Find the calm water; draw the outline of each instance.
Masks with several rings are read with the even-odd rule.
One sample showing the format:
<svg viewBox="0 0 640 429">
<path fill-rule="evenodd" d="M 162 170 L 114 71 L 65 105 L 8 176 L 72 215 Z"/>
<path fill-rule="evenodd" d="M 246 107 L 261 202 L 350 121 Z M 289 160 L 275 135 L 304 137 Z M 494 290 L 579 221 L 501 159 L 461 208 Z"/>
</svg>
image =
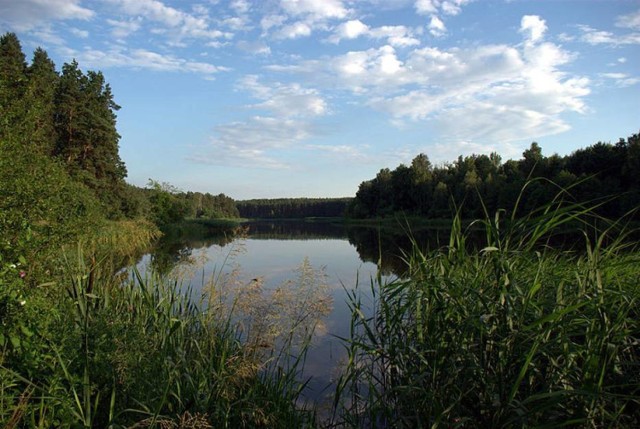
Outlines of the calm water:
<svg viewBox="0 0 640 429">
<path fill-rule="evenodd" d="M 331 394 L 333 387 L 331 383 L 337 377 L 341 363 L 346 355 L 344 347 L 338 337 L 348 337 L 351 316 L 347 306 L 346 293 L 356 287 L 362 292 L 365 305 L 371 301 L 370 286 L 378 271 L 377 262 L 382 259 L 381 273 L 386 280 L 401 275 L 403 266 L 401 255 L 410 245 L 406 236 L 383 234 L 373 228 L 347 228 L 343 226 L 323 223 L 286 222 L 274 223 L 247 223 L 240 232 L 231 228 L 210 230 L 205 237 L 170 237 L 162 243 L 154 254 L 146 256 L 140 264 L 143 268 L 151 264 L 158 270 L 168 273 L 179 269 L 198 296 L 210 279 L 222 272 L 227 274 L 235 270 L 239 273 L 238 283 L 249 284 L 255 279 L 260 279 L 265 290 L 272 290 L 297 276 L 296 271 L 306 258 L 313 268 L 324 271 L 327 290 L 333 301 L 332 308 L 324 319 L 324 326 L 316 334 L 305 364 L 305 375 L 311 377 L 306 397 L 320 401 Z M 440 236 L 433 234 L 417 238 L 423 243 L 440 241 Z"/>
</svg>

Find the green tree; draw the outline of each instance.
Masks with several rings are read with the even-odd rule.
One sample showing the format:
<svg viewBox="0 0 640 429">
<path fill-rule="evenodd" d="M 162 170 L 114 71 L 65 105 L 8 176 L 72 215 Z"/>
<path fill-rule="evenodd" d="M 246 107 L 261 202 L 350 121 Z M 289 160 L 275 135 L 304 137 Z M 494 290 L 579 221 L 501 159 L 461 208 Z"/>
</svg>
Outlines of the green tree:
<svg viewBox="0 0 640 429">
<path fill-rule="evenodd" d="M 15 33 L 7 33 L 0 37 L 0 139 L 3 140 L 11 134 L 21 134 L 20 128 L 24 122 L 25 110 L 24 95 L 27 85 L 27 67 L 25 57 L 18 38 Z"/>
<path fill-rule="evenodd" d="M 127 194 L 125 187 L 126 168 L 119 156 L 119 135 L 116 128 L 116 111 L 120 108 L 115 102 L 109 85 L 105 83 L 102 72 L 88 72 L 86 76 L 78 67 L 78 63 L 74 60 L 71 64 L 64 64 L 56 96 L 56 127 L 58 138 L 55 153 L 65 162 L 70 173 L 95 192 L 110 217 L 119 217 L 127 205 L 125 201 Z"/>
<path fill-rule="evenodd" d="M 47 155 L 53 155 L 57 139 L 56 129 L 54 124 L 55 110 L 55 93 L 58 83 L 59 75 L 55 69 L 55 65 L 43 49 L 39 48 L 35 50 L 32 62 L 27 71 L 28 81 L 25 97 L 27 108 L 25 122 L 28 128 L 27 135 L 28 142 L 33 149 Z"/>
<path fill-rule="evenodd" d="M 182 198 L 180 198 L 178 189 L 167 183 L 161 183 L 150 179 L 147 187 L 151 209 L 151 217 L 158 226 L 163 227 L 177 222 L 183 219 L 188 212 L 188 207 L 186 201 Z"/>
<path fill-rule="evenodd" d="M 401 211 L 412 212 L 415 210 L 412 181 L 411 169 L 403 164 L 400 164 L 396 169 L 391 172 L 392 205 L 394 211 Z"/>
</svg>

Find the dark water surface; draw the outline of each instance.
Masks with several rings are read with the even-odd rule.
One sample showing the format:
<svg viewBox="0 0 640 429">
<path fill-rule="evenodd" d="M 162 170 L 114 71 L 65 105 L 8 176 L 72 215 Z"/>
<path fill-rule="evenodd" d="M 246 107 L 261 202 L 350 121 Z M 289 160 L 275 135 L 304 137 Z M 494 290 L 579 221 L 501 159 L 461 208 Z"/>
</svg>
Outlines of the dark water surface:
<svg viewBox="0 0 640 429">
<path fill-rule="evenodd" d="M 386 280 L 401 276 L 404 270 L 403 256 L 411 247 L 411 242 L 406 233 L 383 233 L 376 228 L 354 227 L 331 223 L 283 221 L 248 223 L 240 227 L 211 228 L 206 234 L 195 237 L 169 237 L 161 243 L 153 254 L 146 256 L 140 264 L 143 269 L 151 265 L 160 272 L 180 271 L 184 281 L 193 288 L 193 293 L 200 295 L 208 281 L 220 273 L 239 272 L 238 282 L 245 284 L 260 278 L 265 289 L 272 289 L 296 277 L 296 270 L 306 258 L 313 268 L 324 271 L 327 290 L 333 301 L 333 307 L 324 320 L 324 326 L 316 333 L 305 363 L 305 375 L 311 377 L 305 396 L 310 399 L 320 401 L 330 396 L 333 391 L 332 383 L 337 377 L 347 352 L 338 337 L 348 337 L 351 315 L 347 305 L 346 293 L 357 287 L 362 293 L 364 305 L 371 305 L 371 285 L 378 272 L 378 262 L 381 261 L 380 274 Z M 420 247 L 435 246 L 448 240 L 448 231 L 440 230 L 413 234 Z"/>
</svg>

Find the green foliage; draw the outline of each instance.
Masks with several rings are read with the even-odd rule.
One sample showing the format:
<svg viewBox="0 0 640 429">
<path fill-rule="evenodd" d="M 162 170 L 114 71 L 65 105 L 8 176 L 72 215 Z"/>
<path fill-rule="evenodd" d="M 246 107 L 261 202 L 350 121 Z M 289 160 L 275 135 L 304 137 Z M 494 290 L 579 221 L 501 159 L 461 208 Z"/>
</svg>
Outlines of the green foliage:
<svg viewBox="0 0 640 429">
<path fill-rule="evenodd" d="M 31 277 L 36 278 L 45 273 L 52 274 L 55 267 L 52 257 L 58 252 L 62 245 L 74 240 L 97 225 L 101 216 L 97 210 L 98 203 L 87 188 L 71 179 L 62 166 L 45 155 L 30 152 L 20 145 L 5 140 L 1 143 L 0 158 L 0 225 L 0 236 L 4 242 L 3 253 L 5 260 L 15 261 L 20 255 L 30 261 L 30 266 L 26 269 Z"/>
<path fill-rule="evenodd" d="M 454 163 L 432 168 L 425 154 L 416 155 L 409 168 L 402 164 L 394 170 L 382 169 L 374 179 L 362 183 L 347 211 L 347 215 L 354 218 L 382 218 L 399 213 L 424 216 L 430 218 L 449 218 L 456 207 L 463 207 L 462 217 L 469 219 L 481 216 L 485 208 L 491 212 L 513 207 L 527 178 L 546 179 L 530 184 L 526 189 L 521 209 L 532 210 L 545 204 L 552 199 L 559 187 L 571 187 L 571 192 L 564 197 L 573 201 L 609 201 L 595 210 L 601 215 L 612 218 L 623 216 L 640 205 L 640 197 L 638 175 L 630 173 L 640 167 L 638 162 L 640 150 L 639 135 L 637 134 L 615 144 L 599 143 L 564 157 L 556 155 L 545 157 L 539 145 L 534 142 L 524 153 L 520 161 L 509 160 L 503 163 L 499 154 L 460 156 Z"/>
<path fill-rule="evenodd" d="M 32 62 L 28 67 L 18 39 L 14 33 L 7 33 L 0 38 L 0 143 L 4 147 L 11 145 L 33 155 L 59 158 L 74 181 L 81 183 L 93 193 L 109 218 L 118 218 L 129 215 L 137 210 L 126 200 L 129 195 L 124 180 L 126 169 L 118 154 L 118 136 L 115 113 L 119 108 L 115 102 L 109 86 L 100 72 L 83 73 L 75 61 L 62 67 L 62 72 L 59 76 L 54 65 L 45 51 L 39 48 L 34 53 Z"/>
<path fill-rule="evenodd" d="M 282 219 L 300 219 L 308 217 L 342 217 L 351 198 L 285 198 L 281 199 L 259 199 L 239 201 L 236 203 L 240 218 L 267 219 L 271 218 Z"/>
<path fill-rule="evenodd" d="M 185 201 L 179 197 L 177 189 L 168 183 L 160 183 L 150 179 L 147 188 L 147 195 L 151 209 L 151 215 L 154 222 L 161 227 L 176 223 L 184 218 L 187 213 L 187 205 Z"/>
<path fill-rule="evenodd" d="M 111 270 L 85 264 L 93 259 L 80 250 L 66 262 L 64 289 L 48 290 L 48 301 L 27 299 L 27 303 L 18 307 L 40 312 L 40 318 L 29 315 L 30 320 L 40 320 L 38 329 L 17 334 L 32 338 L 27 346 L 5 347 L 0 362 L 0 422 L 13 427 L 175 427 L 187 421 L 199 423 L 197 427 L 253 428 L 258 427 L 303 427 L 311 425 L 313 416 L 298 410 L 295 404 L 301 388 L 296 378 L 297 365 L 274 360 L 272 368 L 259 359 L 254 347 L 244 345 L 231 321 L 215 311 L 208 312 L 191 300 L 190 293 L 175 282 L 169 282 L 151 274 L 143 278 L 137 271 L 127 280 L 118 283 Z M 19 327 L 19 318 L 13 316 L 13 327 Z M 46 295 L 47 289 L 36 289 L 34 293 Z M 2 294 L 0 304 L 8 301 Z"/>
<path fill-rule="evenodd" d="M 504 210 L 475 222 L 484 232 L 485 242 L 474 247 L 458 216 L 453 221 L 449 245 L 425 254 L 416 247 L 407 257 L 409 276 L 383 284 L 381 277 L 372 282 L 373 307 L 367 307 L 357 290 L 350 294 L 349 304 L 352 312 L 351 338 L 346 339 L 348 365 L 338 384 L 336 403 L 337 423 L 350 427 L 451 427 L 480 428 L 515 427 L 639 427 L 640 377 L 638 372 L 640 325 L 638 277 L 640 273 L 637 247 L 629 247 L 631 231 L 593 216 L 593 209 L 561 203 L 563 190 L 551 204 L 504 220 Z M 585 240 L 568 251 L 553 250 L 551 244 L 565 227 L 578 224 Z M 594 220 L 605 226 L 595 230 Z"/>
<path fill-rule="evenodd" d="M 199 192 L 188 192 L 181 195 L 188 207 L 187 217 L 199 219 L 201 218 L 208 219 L 231 219 L 239 217 L 239 213 L 234 200 L 224 194 L 214 195 L 207 193 L 203 194 Z"/>
</svg>

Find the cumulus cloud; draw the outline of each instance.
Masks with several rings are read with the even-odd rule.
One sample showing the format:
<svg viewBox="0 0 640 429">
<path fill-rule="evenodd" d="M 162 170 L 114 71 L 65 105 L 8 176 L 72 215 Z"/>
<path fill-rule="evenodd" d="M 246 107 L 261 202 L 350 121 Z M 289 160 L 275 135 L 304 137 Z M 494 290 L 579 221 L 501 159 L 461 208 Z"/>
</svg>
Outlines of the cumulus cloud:
<svg viewBox="0 0 640 429">
<path fill-rule="evenodd" d="M 341 0 L 324 0 L 320 1 L 314 0 L 280 0 L 280 4 L 283 10 L 287 13 L 294 16 L 309 16 L 315 20 L 334 19 L 341 19 L 347 17 L 348 11 Z"/>
<path fill-rule="evenodd" d="M 387 44 L 397 47 L 403 47 L 419 45 L 420 41 L 415 36 L 416 31 L 403 25 L 393 26 L 384 26 L 372 28 L 358 20 L 351 20 L 341 24 L 334 29 L 334 33 L 327 40 L 333 43 L 339 43 L 344 39 L 355 39 L 359 37 L 365 37 L 376 40 L 385 39 Z"/>
<path fill-rule="evenodd" d="M 158 29 L 157 31 L 161 32 L 170 30 L 169 34 L 178 40 L 185 37 L 190 38 L 203 38 L 208 39 L 227 38 L 231 38 L 232 34 L 211 27 L 208 17 L 201 14 L 197 15 L 191 14 L 167 5 L 158 0 L 107 0 L 120 8 L 125 13 L 136 18 L 147 20 L 164 25 L 165 29 Z"/>
<path fill-rule="evenodd" d="M 368 25 L 364 24 L 359 20 L 350 20 L 339 25 L 335 30 L 334 35 L 329 41 L 336 43 L 343 39 L 354 39 L 364 35 L 368 34 L 370 30 Z"/>
<path fill-rule="evenodd" d="M 417 13 L 423 15 L 430 15 L 430 20 L 427 26 L 427 28 L 430 34 L 435 37 L 443 37 L 447 32 L 445 24 L 441 17 L 444 15 L 456 15 L 460 13 L 462 6 L 470 2 L 472 0 L 416 0 L 414 6 Z"/>
<path fill-rule="evenodd" d="M 417 13 L 425 15 L 432 15 L 441 13 L 447 15 L 456 15 L 460 13 L 462 6 L 471 2 L 473 0 L 416 0 L 414 6 Z"/>
<path fill-rule="evenodd" d="M 437 16 L 433 15 L 428 26 L 429 31 L 432 35 L 436 37 L 440 37 L 446 34 L 446 28 L 444 24 Z"/>
<path fill-rule="evenodd" d="M 317 90 L 302 87 L 299 83 L 282 84 L 277 82 L 269 85 L 261 83 L 257 75 L 249 75 L 240 80 L 238 87 L 251 93 L 253 97 L 262 100 L 257 104 L 249 105 L 250 108 L 265 110 L 269 111 L 272 115 L 284 118 L 321 116 L 327 113 L 328 109 L 327 104 Z"/>
<path fill-rule="evenodd" d="M 312 31 L 312 23 L 302 22 L 304 21 L 300 21 L 287 25 L 281 28 L 276 34 L 276 38 L 287 39 L 293 39 L 301 37 L 305 37 L 311 35 Z"/>
<path fill-rule="evenodd" d="M 0 22 L 6 23 L 8 27 L 18 31 L 27 31 L 52 21 L 61 20 L 88 20 L 94 17 L 95 13 L 90 9 L 80 6 L 81 0 L 49 0 L 45 1 L 39 0 L 0 0 Z"/>
<path fill-rule="evenodd" d="M 345 7 L 342 0 L 325 0 L 321 1 L 313 0 L 280 0 L 278 4 L 279 8 L 278 13 L 271 14 L 264 17 L 261 21 L 261 25 L 263 32 L 274 31 L 273 36 L 279 39 L 292 39 L 310 36 L 314 31 L 319 30 L 325 31 L 331 29 L 327 22 L 339 20 L 347 19 L 353 11 Z"/>
<path fill-rule="evenodd" d="M 545 21 L 538 16 L 534 15 L 524 15 L 521 20 L 520 32 L 524 34 L 527 41 L 533 43 L 540 41 L 543 37 L 547 29 Z"/>
<path fill-rule="evenodd" d="M 502 44 L 443 49 L 430 46 L 412 50 L 402 54 L 389 45 L 362 51 L 353 51 L 319 61 L 304 61 L 289 67 L 271 67 L 270 70 L 301 74 L 317 84 L 345 90 L 355 94 L 362 103 L 389 115 L 395 124 L 414 124 L 427 121 L 461 140 L 480 138 L 508 141 L 524 137 L 539 136 L 564 132 L 569 126 L 561 117 L 568 112 L 586 113 L 587 109 L 584 98 L 590 93 L 590 80 L 584 77 L 571 75 L 561 69 L 576 57 L 556 44 L 542 41 L 547 26 L 540 17 L 524 17 L 521 29 L 528 43 L 512 45 Z"/>
</svg>

